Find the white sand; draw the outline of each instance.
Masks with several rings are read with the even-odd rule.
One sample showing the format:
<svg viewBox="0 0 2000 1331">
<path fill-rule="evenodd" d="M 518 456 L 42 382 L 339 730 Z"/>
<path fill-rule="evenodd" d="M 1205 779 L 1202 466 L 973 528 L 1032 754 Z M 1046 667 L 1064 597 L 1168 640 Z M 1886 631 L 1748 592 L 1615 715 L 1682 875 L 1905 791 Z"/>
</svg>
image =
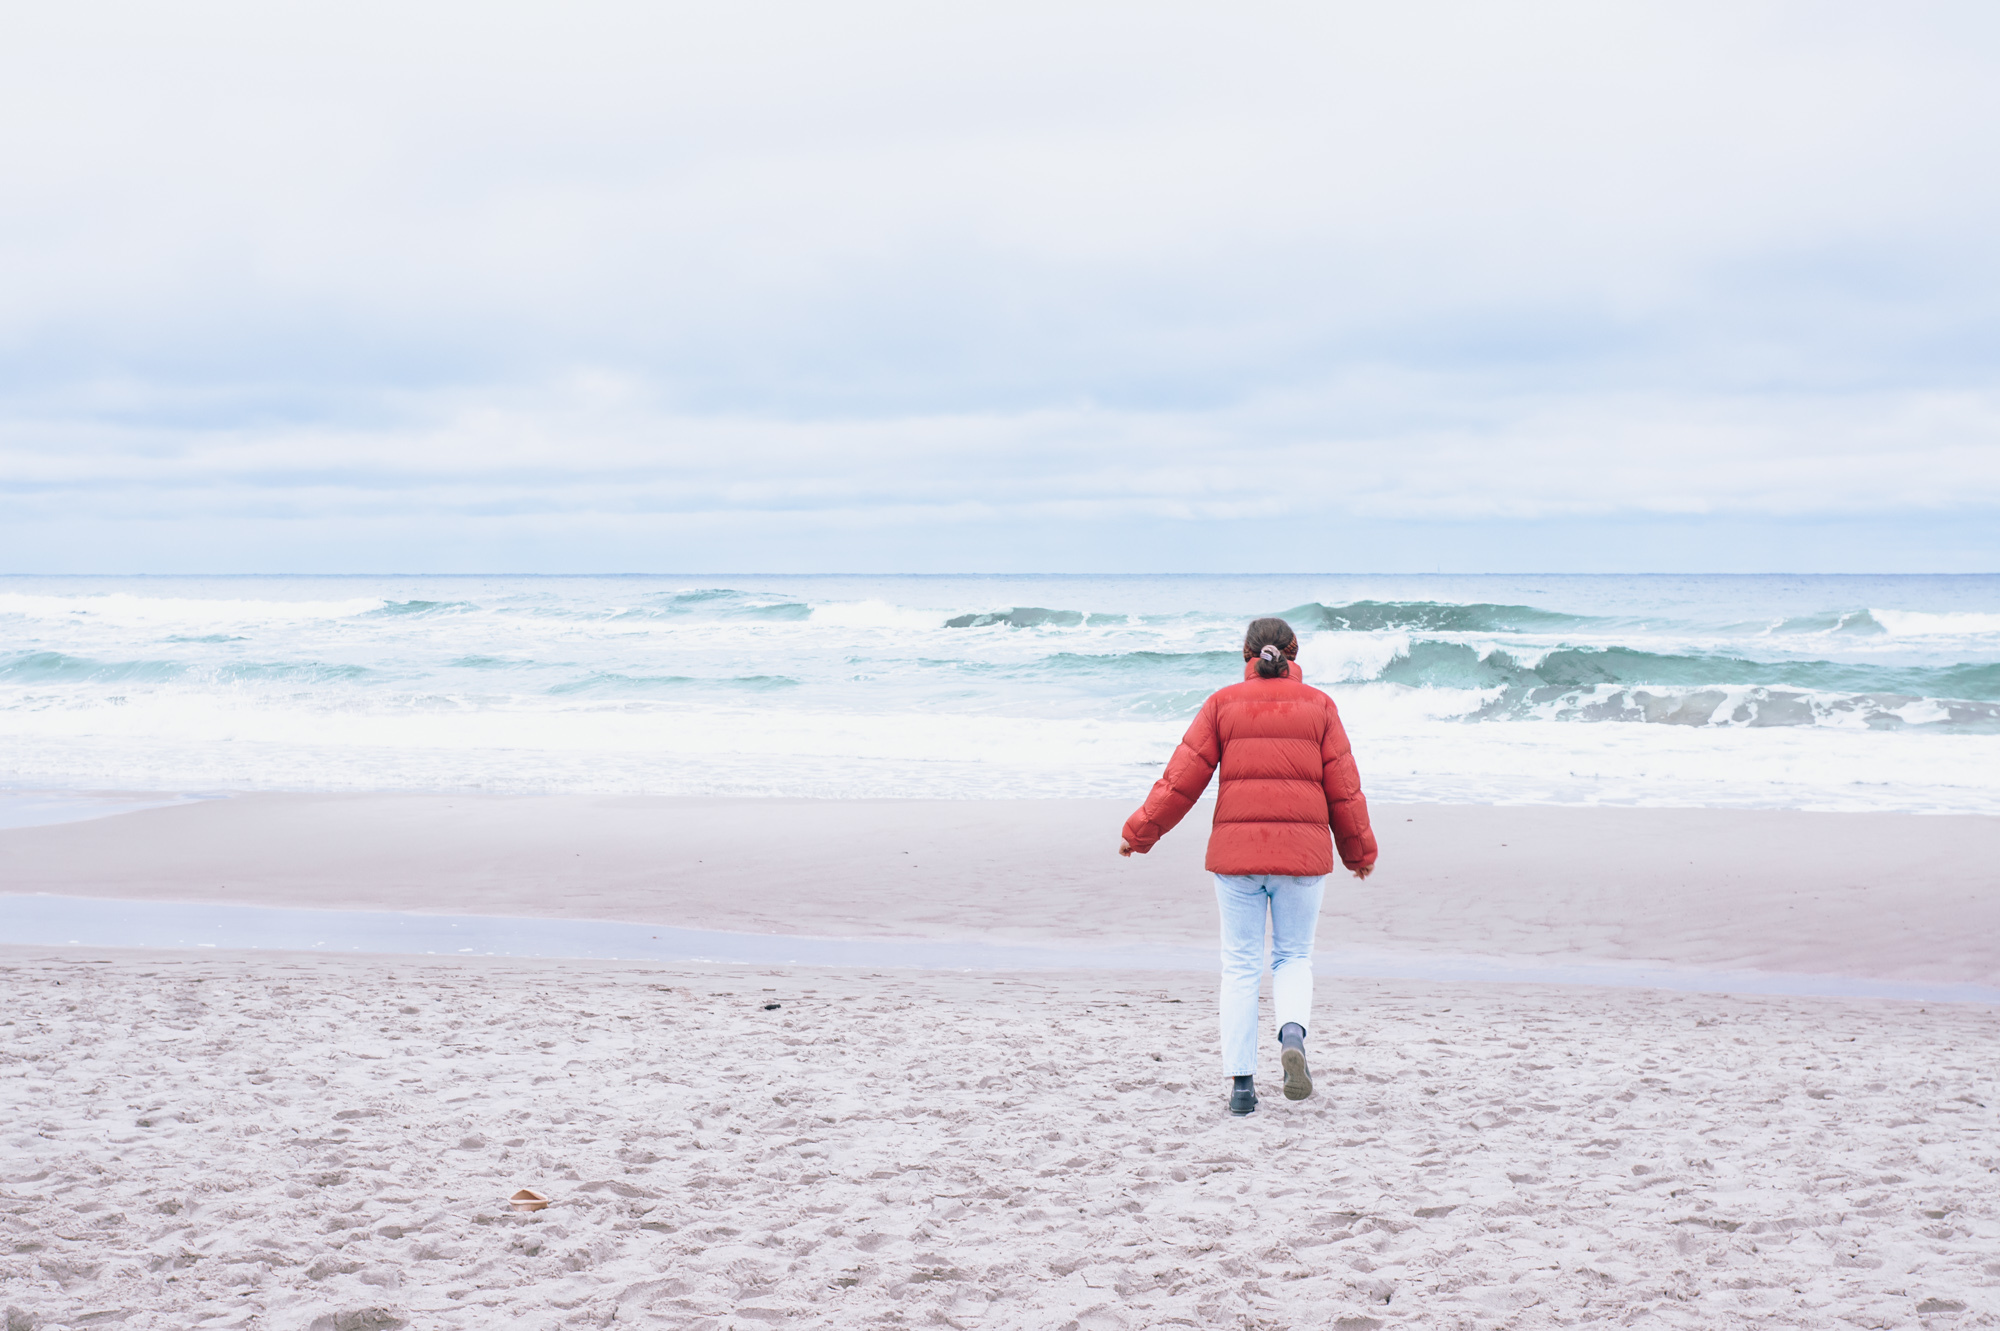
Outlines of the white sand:
<svg viewBox="0 0 2000 1331">
<path fill-rule="evenodd" d="M 1111 1327 L 1992 1326 L 2000 1323 L 2000 1156 L 1990 1063 L 2000 1015 L 1984 1007 L 1679 995 L 1640 991 L 1323 982 L 1315 1043 L 1322 1095 L 1233 1120 L 1221 1113 L 1207 978 L 735 972 L 637 965 L 360 960 L 289 956 L 83 955 L 14 949 L 0 960 L 0 1297 L 9 1327 L 324 1329 L 597 1326 Z M 501 1199 L 524 1184 L 556 1199 L 540 1216 L 512 1216 Z"/>
</svg>

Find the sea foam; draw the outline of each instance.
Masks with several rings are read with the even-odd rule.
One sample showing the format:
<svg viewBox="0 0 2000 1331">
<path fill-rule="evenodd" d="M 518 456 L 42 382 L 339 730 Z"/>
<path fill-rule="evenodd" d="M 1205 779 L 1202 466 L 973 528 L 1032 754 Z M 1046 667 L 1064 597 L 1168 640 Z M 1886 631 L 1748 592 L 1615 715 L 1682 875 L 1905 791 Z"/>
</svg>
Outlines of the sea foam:
<svg viewBox="0 0 2000 1331">
<path fill-rule="evenodd" d="M 79 790 L 460 789 L 915 797 L 1140 795 L 1206 696 L 1240 678 L 1243 625 L 1275 610 L 1300 630 L 1303 673 L 1341 704 L 1370 792 L 1405 798 L 2000 811 L 2000 579 L 904 578 L 491 578 L 0 579 L 0 785 Z"/>
</svg>

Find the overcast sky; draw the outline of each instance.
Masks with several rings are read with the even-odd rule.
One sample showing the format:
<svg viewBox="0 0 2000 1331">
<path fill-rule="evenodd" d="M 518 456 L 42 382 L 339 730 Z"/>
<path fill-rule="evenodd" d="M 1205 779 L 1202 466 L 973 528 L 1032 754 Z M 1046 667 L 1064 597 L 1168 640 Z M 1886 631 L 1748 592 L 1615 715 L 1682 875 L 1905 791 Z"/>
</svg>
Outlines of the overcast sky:
<svg viewBox="0 0 2000 1331">
<path fill-rule="evenodd" d="M 0 571 L 1043 571 L 2000 570 L 2000 8 L 1990 4 L 865 4 L 593 5 L 20 5 L 0 46 Z"/>
</svg>

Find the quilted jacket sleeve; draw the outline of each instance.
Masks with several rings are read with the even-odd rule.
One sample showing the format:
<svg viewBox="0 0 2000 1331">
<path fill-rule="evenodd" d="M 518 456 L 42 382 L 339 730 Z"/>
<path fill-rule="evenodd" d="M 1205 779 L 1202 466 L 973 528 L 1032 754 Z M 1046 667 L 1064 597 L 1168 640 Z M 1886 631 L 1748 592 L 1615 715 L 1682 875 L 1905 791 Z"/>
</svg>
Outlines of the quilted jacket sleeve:
<svg viewBox="0 0 2000 1331">
<path fill-rule="evenodd" d="M 1370 826 L 1365 796 L 1362 791 L 1357 767 L 1335 705 L 1328 699 L 1327 706 L 1329 717 L 1322 743 L 1323 783 L 1327 800 L 1329 819 L 1339 856 L 1344 866 L 1351 870 L 1373 865 L 1377 857 L 1377 845 Z"/>
<path fill-rule="evenodd" d="M 1162 778 L 1157 781 L 1142 806 L 1124 824 L 1123 837 L 1137 853 L 1146 853 L 1187 814 L 1207 787 L 1219 764 L 1221 754 L 1217 723 L 1217 705 L 1213 695 L 1202 708 L 1174 752 Z"/>
</svg>

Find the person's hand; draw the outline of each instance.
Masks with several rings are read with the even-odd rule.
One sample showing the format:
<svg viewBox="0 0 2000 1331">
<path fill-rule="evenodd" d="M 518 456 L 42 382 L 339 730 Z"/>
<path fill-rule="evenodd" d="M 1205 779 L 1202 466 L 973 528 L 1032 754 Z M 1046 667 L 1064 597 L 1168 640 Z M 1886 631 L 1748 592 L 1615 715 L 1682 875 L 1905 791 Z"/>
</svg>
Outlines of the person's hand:
<svg viewBox="0 0 2000 1331">
<path fill-rule="evenodd" d="M 1371 874 L 1375 866 L 1372 863 L 1352 870 L 1353 875 L 1359 880 L 1366 880 Z"/>
<path fill-rule="evenodd" d="M 1118 852 L 1121 857 L 1129 857 L 1134 853 L 1133 848 L 1129 842 L 1121 837 L 1120 847 Z"/>
</svg>

